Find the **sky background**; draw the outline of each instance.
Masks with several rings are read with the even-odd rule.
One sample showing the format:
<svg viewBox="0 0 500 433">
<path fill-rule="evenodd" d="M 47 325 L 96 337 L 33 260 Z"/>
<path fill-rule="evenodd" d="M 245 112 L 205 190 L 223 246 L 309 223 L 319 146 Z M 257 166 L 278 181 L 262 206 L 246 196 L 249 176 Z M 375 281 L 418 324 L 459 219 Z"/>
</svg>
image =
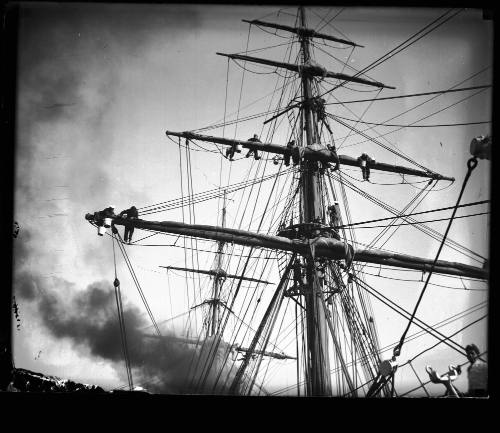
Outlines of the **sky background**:
<svg viewBox="0 0 500 433">
<path fill-rule="evenodd" d="M 269 98 L 245 107 L 275 89 L 276 77 L 269 68 L 249 64 L 242 87 L 242 69 L 214 52 L 236 53 L 259 48 L 282 43 L 286 40 L 253 27 L 250 33 L 241 19 L 261 19 L 293 25 L 295 8 L 231 6 L 22 4 L 19 27 L 16 173 L 14 217 L 22 229 L 15 243 L 15 294 L 20 312 L 20 329 L 13 328 L 15 366 L 110 388 L 124 385 L 125 377 L 114 309 L 113 280 L 113 251 L 108 237 L 100 238 L 83 216 L 114 203 L 119 211 L 133 204 L 140 207 L 182 196 L 178 146 L 166 138 L 164 130 L 185 131 L 217 123 L 240 109 L 241 116 L 267 110 Z M 380 97 L 447 89 L 464 81 L 458 88 L 492 83 L 492 23 L 482 19 L 481 10 L 467 10 L 369 73 L 369 77 L 397 88 L 383 91 Z M 327 50 L 357 70 L 371 63 L 443 13 L 444 9 L 393 9 L 345 8 L 329 25 L 325 25 L 341 8 L 316 8 L 308 11 L 311 26 L 336 36 L 346 35 L 366 48 Z M 458 180 L 451 186 L 441 182 L 418 210 L 454 205 L 466 170 L 471 138 L 490 132 L 490 124 L 472 126 L 433 128 L 407 128 L 387 136 L 391 143 L 426 167 Z M 128 247 L 128 252 L 157 321 L 167 320 L 187 310 L 183 279 L 157 268 L 162 265 L 185 266 L 183 249 Z M 196 193 L 264 173 L 253 161 L 243 159 L 230 164 L 218 154 L 191 151 L 193 189 Z M 471 291 L 430 288 L 421 306 L 421 319 L 433 324 L 487 299 L 486 284 L 464 281 Z M 185 354 L 173 350 L 165 359 L 149 346 L 140 343 L 131 351 L 144 357 L 145 368 L 137 370 L 138 379 L 166 375 L 164 391 L 177 391 L 175 379 Z M 487 90 L 420 123 L 425 124 L 489 121 L 491 117 L 491 90 Z M 352 112 L 333 104 L 328 111 L 350 119 L 365 112 L 364 121 L 382 122 L 414 106 L 423 99 L 409 98 L 391 101 L 348 105 Z M 486 257 L 488 253 L 488 215 L 456 220 L 448 236 Z M 356 184 L 400 209 L 425 185 L 383 185 L 401 180 L 390 175 L 372 174 L 373 185 Z M 331 122 L 339 153 L 357 157 L 365 151 L 378 161 L 408 165 L 406 161 L 356 136 L 343 140 L 348 130 Z M 385 248 L 433 259 L 439 245 L 409 226 L 398 231 Z M 150 325 L 122 260 L 117 263 L 127 311 L 126 320 L 135 331 Z M 421 285 L 366 278 L 407 309 L 414 307 Z M 373 300 L 382 347 L 399 339 L 405 323 Z M 489 161 L 481 160 L 463 196 L 463 203 L 489 199 Z M 473 91 L 445 95 L 388 123 L 407 124 L 471 95 Z M 237 126 L 206 131 L 210 134 L 245 139 L 256 133 L 265 137 L 261 118 Z M 386 212 L 353 195 L 349 197 L 353 221 L 389 216 Z M 449 363 L 465 361 L 452 351 L 440 347 L 418 365 L 423 376 L 426 361 L 443 372 Z M 219 203 L 211 201 L 196 206 L 196 223 L 220 224 Z M 486 348 L 486 321 L 456 337 L 460 344 L 474 342 L 482 349 Z M 242 221 L 236 193 L 228 203 L 227 227 L 237 227 Z M 377 95 L 343 88 L 327 101 L 364 99 Z M 316 60 L 335 72 L 342 67 L 336 60 L 317 51 Z M 440 258 L 479 265 L 446 247 Z M 151 216 L 152 220 L 183 220 L 180 209 Z M 434 341 L 424 338 L 401 357 L 402 361 Z M 283 47 L 249 55 L 282 59 Z M 368 243 L 378 232 L 371 230 L 358 230 L 358 241 Z M 282 128 L 277 130 L 272 141 L 283 145 L 288 137 Z M 460 286 L 460 281 L 436 277 L 433 283 Z M 401 382 L 415 383 L 413 373 L 401 370 Z M 474 319 L 470 318 L 445 329 L 450 334 Z M 213 254 L 199 258 L 200 269 L 210 265 Z M 350 167 L 344 172 L 360 181 L 360 171 Z M 268 190 L 263 187 L 254 216 L 263 210 L 260 199 Z M 247 228 L 257 231 L 258 221 L 253 217 Z M 200 300 L 209 284 L 199 282 Z M 447 224 L 435 223 L 431 226 L 442 233 Z M 276 166 L 268 164 L 266 174 L 276 172 Z M 207 242 L 200 242 L 198 248 L 214 248 Z M 135 239 L 148 235 L 136 230 Z M 368 90 L 357 84 L 350 89 Z M 466 389 L 464 374 L 459 385 Z M 377 128 L 379 135 L 391 129 Z"/>
</svg>

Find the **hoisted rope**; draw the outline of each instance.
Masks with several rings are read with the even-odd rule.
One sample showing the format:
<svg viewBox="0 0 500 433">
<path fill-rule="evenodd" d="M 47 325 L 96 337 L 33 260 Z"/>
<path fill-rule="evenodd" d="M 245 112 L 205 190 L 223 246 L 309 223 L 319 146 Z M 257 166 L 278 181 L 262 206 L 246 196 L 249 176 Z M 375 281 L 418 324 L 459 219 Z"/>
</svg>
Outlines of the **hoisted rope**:
<svg viewBox="0 0 500 433">
<path fill-rule="evenodd" d="M 387 360 L 382 363 L 377 377 L 370 388 L 367 394 L 367 397 L 373 397 L 391 380 L 393 385 L 395 373 L 398 367 L 396 359 L 400 355 L 402 347 L 406 339 L 406 336 L 415 318 L 416 313 L 423 297 L 442 249 L 458 208 L 467 183 L 478 162 L 476 156 L 468 160 L 467 164 L 468 170 L 463 182 L 461 190 L 446 230 L 444 234 L 437 253 L 427 277 L 426 281 L 418 299 L 413 312 L 411 315 L 406 328 L 403 333 L 398 343 L 393 350 L 393 356 L 391 360 Z"/>
<path fill-rule="evenodd" d="M 117 306 L 117 310 L 119 322 L 121 342 L 126 366 L 127 377 L 129 388 L 132 392 L 133 388 L 133 382 L 132 375 L 131 366 L 126 336 L 126 331 L 123 310 L 120 288 L 120 283 L 117 277 L 116 258 L 114 240 L 115 242 L 114 236 L 112 236 L 113 257 L 114 265 L 114 270 L 115 278 L 113 283 L 115 290 L 115 298 Z"/>
<path fill-rule="evenodd" d="M 473 171 L 476 167 L 478 163 L 477 157 L 473 157 L 468 160 L 467 164 L 468 170 L 466 175 L 458 198 L 446 230 L 444 234 L 436 256 L 430 269 L 425 283 L 421 293 L 418 299 L 413 312 L 406 328 L 401 337 L 400 341 L 396 347 L 395 347 L 393 352 L 395 356 L 399 356 L 407 334 L 410 328 L 427 287 L 441 252 L 457 211 L 463 194 L 468 181 Z"/>
<path fill-rule="evenodd" d="M 122 244 L 123 242 L 117 230 L 115 234 L 116 234 L 119 240 L 117 243 L 124 258 L 127 266 L 141 298 L 153 325 L 158 336 L 162 336 L 160 330 L 149 306 L 136 275 L 129 258 Z"/>
</svg>

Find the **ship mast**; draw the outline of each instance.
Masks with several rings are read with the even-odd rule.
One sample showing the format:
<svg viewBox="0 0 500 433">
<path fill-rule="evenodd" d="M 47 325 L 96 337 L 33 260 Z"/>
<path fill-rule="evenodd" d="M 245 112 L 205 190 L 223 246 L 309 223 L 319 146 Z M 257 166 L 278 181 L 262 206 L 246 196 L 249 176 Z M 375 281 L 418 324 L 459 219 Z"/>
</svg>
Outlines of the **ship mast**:
<svg viewBox="0 0 500 433">
<path fill-rule="evenodd" d="M 308 372 L 307 376 L 308 394 L 315 396 L 326 396 L 331 394 L 330 364 L 328 354 L 328 345 L 325 312 L 322 305 L 322 281 L 316 277 L 316 270 L 319 264 L 313 256 L 305 257 L 306 269 L 306 283 L 305 304 L 306 312 Z M 320 198 L 320 179 L 316 161 L 307 161 L 302 172 L 303 223 L 312 223 L 321 217 Z M 302 97 L 303 115 L 305 130 L 306 146 L 310 146 L 317 142 L 317 126 L 310 102 L 313 98 L 312 91 L 312 78 L 308 73 L 303 73 L 301 78 L 302 82 Z M 304 66 L 311 61 L 309 37 L 303 33 L 299 35 L 303 62 Z M 304 8 L 300 6 L 300 20 L 302 28 L 307 28 Z"/>
<path fill-rule="evenodd" d="M 219 321 L 219 296 L 221 287 L 223 283 L 223 277 L 221 273 L 222 267 L 222 257 L 224 245 L 224 241 L 218 241 L 218 249 L 216 257 L 216 273 L 214 277 L 213 290 L 213 297 L 211 307 L 212 312 L 211 313 L 210 335 L 216 335 Z M 226 190 L 224 190 L 223 200 L 222 215 L 222 227 L 225 228 L 226 216 Z"/>
<path fill-rule="evenodd" d="M 232 59 L 238 59 L 282 68 L 299 73 L 301 80 L 301 100 L 272 118 L 276 118 L 292 108 L 300 107 L 303 128 L 298 135 L 300 150 L 301 215 L 299 223 L 294 226 L 300 236 L 292 238 L 284 234 L 272 235 L 225 227 L 226 221 L 226 190 L 222 212 L 222 226 L 197 225 L 170 221 L 148 221 L 140 219 L 128 220 L 118 216 L 112 218 L 112 224 L 130 226 L 136 228 L 213 240 L 219 243 L 214 270 L 205 270 L 171 267 L 166 268 L 202 273 L 213 276 L 213 297 L 202 304 L 210 304 L 210 314 L 211 322 L 207 328 L 207 337 L 218 335 L 220 331 L 218 325 L 221 306 L 227 308 L 220 298 L 221 288 L 226 278 L 272 284 L 268 282 L 239 275 L 228 275 L 222 268 L 222 256 L 225 243 L 229 243 L 256 248 L 266 248 L 292 253 L 292 259 L 283 274 L 273 297 L 274 301 L 285 295 L 293 259 L 301 257 L 300 264 L 305 273 L 296 294 L 303 296 L 306 322 L 305 370 L 306 394 L 310 396 L 332 396 L 332 388 L 328 341 L 331 336 L 332 347 L 353 396 L 356 393 L 332 325 L 332 320 L 324 299 L 324 279 L 318 275 L 326 261 L 335 275 L 329 283 L 329 289 L 342 293 L 343 285 L 338 260 L 346 260 L 369 263 L 426 271 L 432 268 L 434 273 L 488 279 L 488 267 L 480 268 L 465 264 L 424 258 L 369 248 L 356 248 L 348 244 L 346 239 L 334 238 L 318 229 L 324 217 L 321 164 L 335 161 L 341 165 L 358 166 L 358 159 L 345 155 L 337 155 L 329 149 L 319 150 L 314 146 L 319 143 L 318 114 L 317 108 L 318 97 L 313 91 L 314 76 L 330 77 L 380 88 L 394 88 L 382 83 L 326 70 L 311 60 L 310 38 L 317 37 L 332 40 L 336 39 L 307 28 L 304 7 L 299 7 L 299 27 L 291 27 L 254 20 L 247 22 L 294 33 L 299 36 L 301 64 L 291 64 L 237 54 L 216 53 Z M 187 140 L 196 140 L 233 147 L 237 146 L 277 155 L 290 155 L 290 149 L 282 145 L 207 136 L 187 131 L 181 132 L 166 131 L 167 136 L 181 137 Z M 238 347 L 237 351 L 248 353 L 239 369 L 230 389 L 236 389 L 245 372 L 252 355 L 259 354 L 281 359 L 284 355 L 257 349 L 258 343 L 271 311 L 270 305 L 249 348 Z M 434 180 L 455 180 L 425 168 L 425 171 L 373 160 L 369 166 L 374 170 L 418 176 Z M 104 217 L 101 212 L 85 215 L 87 220 L 99 227 L 103 225 Z M 338 40 L 348 45 L 360 46 L 350 41 Z M 351 312 L 355 313 L 355 306 L 349 306 Z"/>
</svg>

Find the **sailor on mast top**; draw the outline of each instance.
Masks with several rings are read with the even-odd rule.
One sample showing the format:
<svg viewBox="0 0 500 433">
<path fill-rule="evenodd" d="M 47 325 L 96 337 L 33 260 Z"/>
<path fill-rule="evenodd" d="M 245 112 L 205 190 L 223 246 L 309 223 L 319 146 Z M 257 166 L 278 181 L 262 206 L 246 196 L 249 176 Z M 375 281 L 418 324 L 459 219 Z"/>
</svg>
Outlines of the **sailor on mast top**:
<svg viewBox="0 0 500 433">
<path fill-rule="evenodd" d="M 250 157 L 252 154 L 253 153 L 254 155 L 254 159 L 259 161 L 260 157 L 258 154 L 258 150 L 256 149 L 250 149 L 246 155 L 246 158 Z M 246 141 L 248 141 L 262 143 L 259 138 L 257 134 L 253 134 L 255 135 L 251 138 Z"/>
<path fill-rule="evenodd" d="M 118 215 L 126 219 L 136 219 L 140 216 L 139 215 L 137 208 L 133 205 L 131 208 L 124 210 Z M 134 226 L 129 225 L 125 225 L 124 234 L 124 240 L 126 243 L 130 243 L 134 232 Z"/>
<path fill-rule="evenodd" d="M 376 161 L 371 158 L 365 153 L 364 153 L 359 157 L 357 159 L 358 163 L 359 163 L 362 170 L 363 180 L 369 181 L 370 173 L 370 164 L 374 163 Z"/>
<path fill-rule="evenodd" d="M 295 140 L 293 139 L 287 143 L 287 151 L 284 155 L 284 163 L 287 168 L 290 164 L 290 159 L 292 152 L 292 150 L 295 145 Z"/>
<path fill-rule="evenodd" d="M 241 150 L 239 145 L 233 144 L 232 146 L 227 149 L 225 154 L 227 159 L 228 158 L 231 161 L 233 161 L 234 156 L 235 152 L 237 153 L 241 153 Z"/>
</svg>

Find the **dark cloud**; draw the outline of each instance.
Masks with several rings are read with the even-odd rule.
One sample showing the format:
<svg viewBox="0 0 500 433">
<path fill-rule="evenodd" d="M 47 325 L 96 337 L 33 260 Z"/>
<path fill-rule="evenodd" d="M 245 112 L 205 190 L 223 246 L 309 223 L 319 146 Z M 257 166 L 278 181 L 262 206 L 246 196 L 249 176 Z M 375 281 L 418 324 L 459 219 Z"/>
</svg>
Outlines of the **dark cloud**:
<svg viewBox="0 0 500 433">
<path fill-rule="evenodd" d="M 121 341 L 114 288 L 109 281 L 100 281 L 90 284 L 83 290 L 77 291 L 72 283 L 60 278 L 55 278 L 50 282 L 44 282 L 35 275 L 25 272 L 19 274 L 15 281 L 15 292 L 19 299 L 34 302 L 43 325 L 55 339 L 66 339 L 72 342 L 75 348 L 94 357 L 109 361 L 120 374 L 124 372 L 123 350 Z M 128 350 L 135 380 L 144 385 L 149 391 L 161 393 L 212 393 L 220 390 L 227 377 L 226 372 L 218 379 L 219 360 L 212 363 L 208 362 L 212 341 L 208 340 L 196 350 L 195 345 L 183 343 L 172 334 L 154 338 L 147 337 L 152 333 L 150 325 L 138 308 L 125 303 L 124 312 Z M 220 346 L 216 358 L 220 358 L 227 353 L 227 347 Z"/>
<path fill-rule="evenodd" d="M 15 293 L 20 299 L 24 299 L 30 301 L 35 299 L 37 293 L 36 288 L 36 279 L 31 277 L 28 272 L 20 272 L 14 275 L 14 279 Z"/>
</svg>

